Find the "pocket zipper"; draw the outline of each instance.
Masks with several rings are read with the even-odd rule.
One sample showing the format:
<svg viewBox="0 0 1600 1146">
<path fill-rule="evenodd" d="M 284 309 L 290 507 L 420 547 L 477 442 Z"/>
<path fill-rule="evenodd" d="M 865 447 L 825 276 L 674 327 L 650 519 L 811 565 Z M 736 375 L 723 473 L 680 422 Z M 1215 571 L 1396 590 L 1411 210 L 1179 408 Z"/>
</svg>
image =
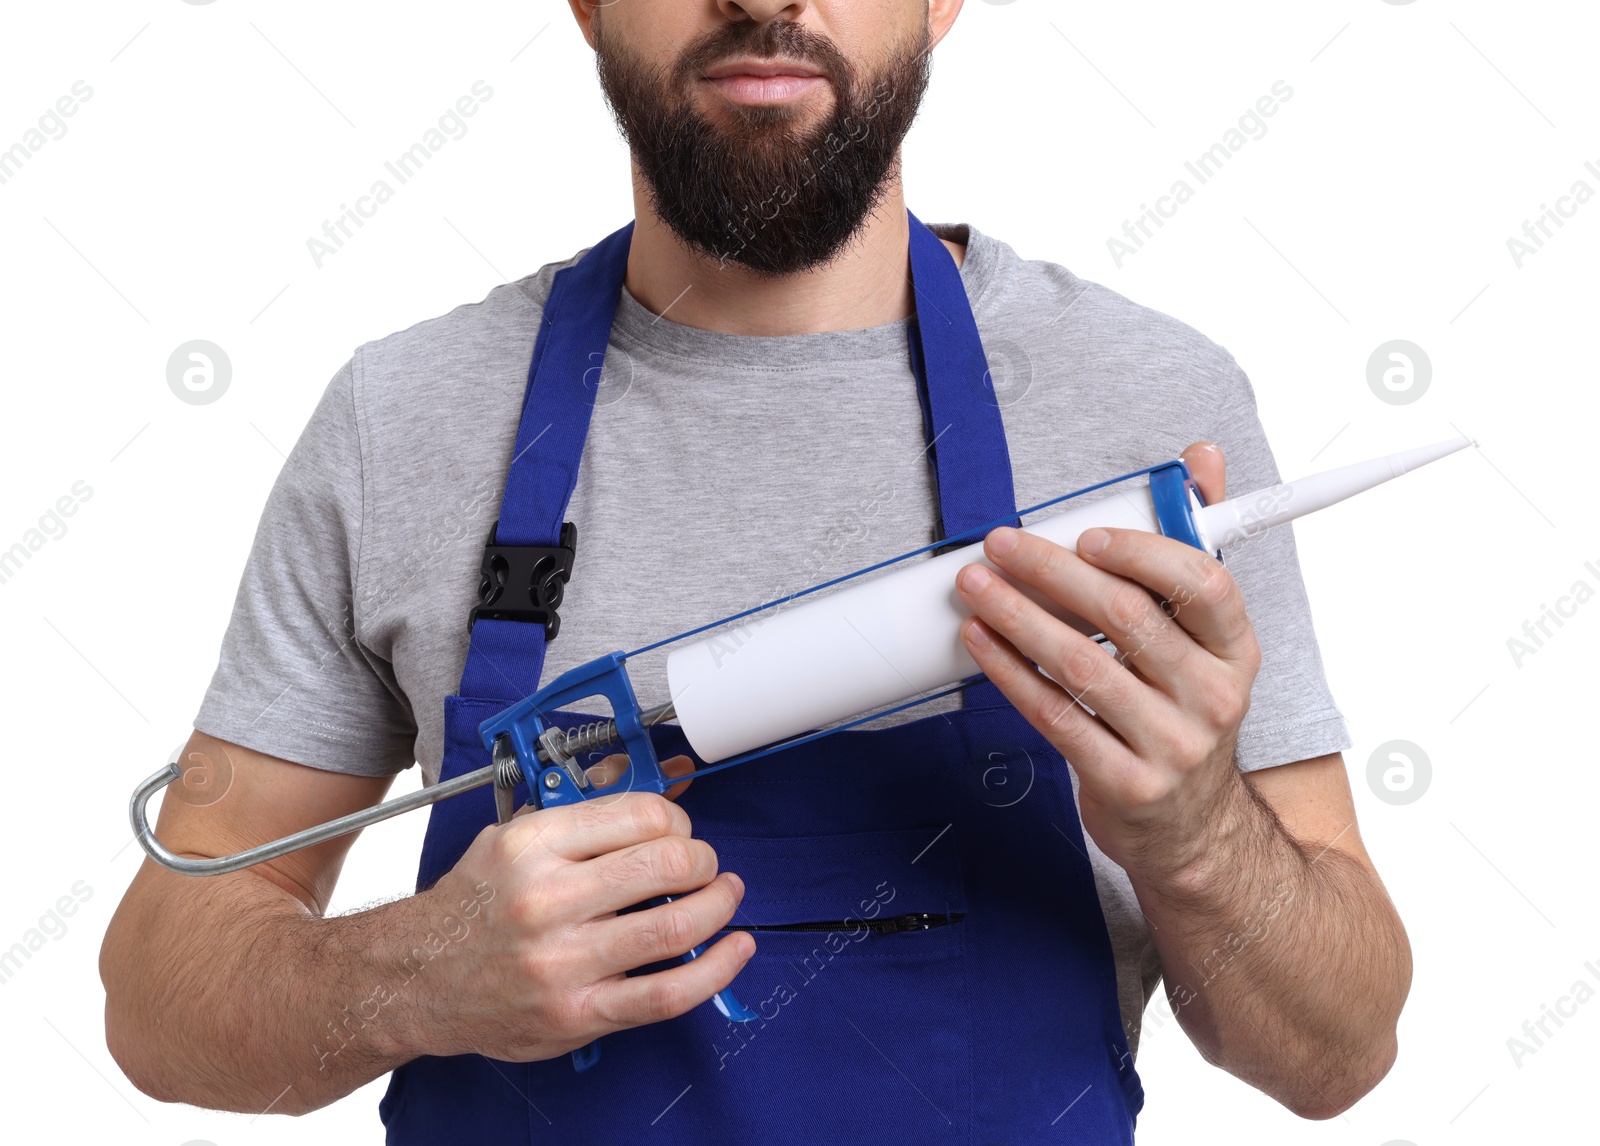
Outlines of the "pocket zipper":
<svg viewBox="0 0 1600 1146">
<path fill-rule="evenodd" d="M 765 925 L 745 925 L 727 930 L 811 932 L 852 931 L 864 926 L 869 933 L 879 935 L 929 930 L 961 921 L 965 913 L 916 913 L 875 920 L 853 920 Z"/>
</svg>

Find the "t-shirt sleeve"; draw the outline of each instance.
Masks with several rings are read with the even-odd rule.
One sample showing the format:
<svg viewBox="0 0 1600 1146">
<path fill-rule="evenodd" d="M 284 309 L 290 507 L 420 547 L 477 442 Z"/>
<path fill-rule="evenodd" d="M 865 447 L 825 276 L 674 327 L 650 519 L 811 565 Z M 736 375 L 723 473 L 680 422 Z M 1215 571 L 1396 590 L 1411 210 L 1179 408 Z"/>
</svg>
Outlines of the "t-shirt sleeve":
<svg viewBox="0 0 1600 1146">
<path fill-rule="evenodd" d="M 1245 772 L 1335 753 L 1351 746 L 1346 726 L 1328 687 L 1291 525 L 1282 525 L 1225 551 L 1222 559 L 1239 584 L 1261 648 L 1261 665 L 1252 689 L 1250 708 L 1240 729 L 1236 753 L 1237 764 Z M 1268 488 L 1282 480 L 1259 419 L 1254 391 L 1243 369 L 1229 356 L 1223 396 L 1217 407 L 1212 439 L 1223 449 L 1227 467 L 1227 494 L 1232 496 Z"/>
<path fill-rule="evenodd" d="M 217 666 L 194 723 L 203 733 L 290 761 L 330 771 L 373 776 L 394 774 L 414 763 L 415 721 L 390 665 L 360 642 L 354 606 L 361 555 L 363 511 L 363 456 L 351 362 L 333 378 L 275 482 L 264 508 L 238 590 Z"/>
</svg>

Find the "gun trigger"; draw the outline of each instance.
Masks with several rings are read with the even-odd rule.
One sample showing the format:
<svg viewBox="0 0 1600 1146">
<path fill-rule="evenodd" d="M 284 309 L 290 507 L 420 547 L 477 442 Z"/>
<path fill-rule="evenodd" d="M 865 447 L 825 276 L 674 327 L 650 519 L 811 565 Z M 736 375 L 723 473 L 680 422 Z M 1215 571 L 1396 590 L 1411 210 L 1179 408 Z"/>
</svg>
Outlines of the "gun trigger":
<svg viewBox="0 0 1600 1146">
<path fill-rule="evenodd" d="M 726 988 L 713 996 L 712 1001 L 720 1013 L 730 1021 L 743 1023 L 757 1020 L 760 1016 L 742 1004 L 733 993 L 731 988 Z M 679 962 L 685 964 L 701 956 L 705 950 L 703 943 L 692 948 L 680 957 Z M 653 907 L 673 902 L 674 896 L 659 896 L 647 901 L 644 906 Z"/>
<path fill-rule="evenodd" d="M 600 1058 L 600 1040 L 596 1040 L 571 1052 L 571 1058 L 575 1072 L 584 1072 L 597 1064 Z"/>
<path fill-rule="evenodd" d="M 712 1001 L 721 1014 L 730 1021 L 743 1023 L 755 1021 L 760 1016 L 743 1005 L 733 994 L 731 989 L 726 989 L 714 995 Z"/>
</svg>

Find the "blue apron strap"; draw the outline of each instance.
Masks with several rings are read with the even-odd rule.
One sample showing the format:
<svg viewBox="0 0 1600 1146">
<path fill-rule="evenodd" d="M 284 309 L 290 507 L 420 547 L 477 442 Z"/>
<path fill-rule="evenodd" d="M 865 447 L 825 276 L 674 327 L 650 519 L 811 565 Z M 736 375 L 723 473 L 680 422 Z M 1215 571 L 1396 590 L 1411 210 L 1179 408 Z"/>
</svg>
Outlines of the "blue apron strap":
<svg viewBox="0 0 1600 1146">
<path fill-rule="evenodd" d="M 631 222 L 591 248 L 578 262 L 555 275 L 532 357 L 520 421 L 496 530 L 496 542 L 503 545 L 556 546 L 576 480 L 630 249 L 633 226 Z M 460 687 L 460 695 L 516 701 L 537 691 L 547 648 L 543 625 L 519 621 L 482 619 L 474 623 Z"/>
<path fill-rule="evenodd" d="M 917 317 L 910 346 L 922 401 L 929 451 L 935 466 L 943 537 L 949 537 L 1016 513 L 1012 470 L 1002 418 L 994 393 L 986 357 L 960 273 L 950 253 L 934 233 L 910 212 L 910 256 Z M 966 707 L 990 707 L 1006 703 L 998 688 L 986 680 L 965 688 L 963 696 Z"/>
<path fill-rule="evenodd" d="M 936 467 L 943 535 L 947 537 L 1015 513 L 1016 507 L 1009 453 L 999 407 L 993 396 L 985 353 L 965 289 L 953 258 L 935 234 L 910 213 L 910 255 L 917 316 L 911 350 L 923 399 L 932 458 Z"/>
</svg>

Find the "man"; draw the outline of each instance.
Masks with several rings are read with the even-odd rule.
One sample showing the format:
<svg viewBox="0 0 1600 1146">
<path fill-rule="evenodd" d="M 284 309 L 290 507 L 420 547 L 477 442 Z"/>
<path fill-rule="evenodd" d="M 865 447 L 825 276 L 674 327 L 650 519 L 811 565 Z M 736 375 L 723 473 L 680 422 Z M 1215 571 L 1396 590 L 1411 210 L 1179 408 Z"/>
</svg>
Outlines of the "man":
<svg viewBox="0 0 1600 1146">
<path fill-rule="evenodd" d="M 1361 844 L 1340 751 L 1349 742 L 1325 684 L 1289 530 L 1278 530 L 1217 561 L 1175 540 L 1125 530 L 1091 530 L 1073 552 L 1002 527 L 951 587 L 971 613 L 961 638 L 990 683 L 657 796 L 638 792 L 495 820 L 484 792 L 435 805 L 415 897 L 324 919 L 349 837 L 207 881 L 144 866 L 113 921 L 102 956 L 109 1047 L 135 1084 L 153 1096 L 231 1110 L 309 1112 L 392 1070 L 383 1112 L 391 1141 L 619 1141 L 648 1129 L 670 1141 L 869 1139 L 1128 1142 L 1143 1095 L 1131 1062 L 1141 1013 L 1157 979 L 1203 1055 L 1306 1117 L 1331 1118 L 1375 1085 L 1392 1063 L 1411 959 L 1402 927 Z M 1185 326 L 963 226 L 930 231 L 907 212 L 897 164 L 935 46 L 955 21 L 961 0 L 571 0 L 634 158 L 636 226 L 471 305 L 361 348 L 333 381 L 273 490 L 186 759 L 232 781 L 220 800 L 165 800 L 157 834 L 179 853 L 222 855 L 373 804 L 414 758 L 430 782 L 487 764 L 476 725 L 571 666 L 651 641 L 1183 451 L 1208 500 L 1223 496 L 1223 444 L 1242 490 L 1277 480 L 1244 374 L 1228 354 Z M 554 547 L 569 520 L 579 537 L 559 626 L 468 616 L 497 505 L 496 544 Z M 666 674 L 644 656 L 629 664 L 642 703 L 666 699 Z M 734 1024 L 701 1003 L 732 985 L 756 1017 Z M 1048 597 L 1107 637 L 1116 657 L 1036 604 Z M 600 1062 L 579 1074 L 566 1057 L 605 1035 Z M 685 746 L 667 727 L 662 755 Z"/>
</svg>

